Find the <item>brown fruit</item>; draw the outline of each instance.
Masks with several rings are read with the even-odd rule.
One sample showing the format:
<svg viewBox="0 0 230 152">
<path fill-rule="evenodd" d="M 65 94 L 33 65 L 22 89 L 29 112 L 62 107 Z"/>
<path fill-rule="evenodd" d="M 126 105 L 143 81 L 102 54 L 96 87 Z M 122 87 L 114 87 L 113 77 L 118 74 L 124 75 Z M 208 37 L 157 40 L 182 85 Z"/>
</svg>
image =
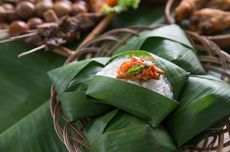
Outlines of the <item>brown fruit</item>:
<svg viewBox="0 0 230 152">
<path fill-rule="evenodd" d="M 36 9 L 34 4 L 30 2 L 24 1 L 22 2 L 21 2 L 18 4 L 16 8 L 16 12 L 18 16 L 24 19 L 28 19 L 32 17 L 35 13 L 35 11 Z"/>
<path fill-rule="evenodd" d="M 33 0 L 36 2 L 34 3 L 45 2 L 51 2 L 52 4 L 52 0 Z"/>
<path fill-rule="evenodd" d="M 0 7 L 0 21 L 3 21 L 7 16 L 7 14 L 5 14 L 6 10 L 1 6 Z"/>
<path fill-rule="evenodd" d="M 54 11 L 54 10 L 51 9 L 51 10 L 46 11 L 43 16 L 44 16 L 45 23 L 46 22 L 48 23 L 53 22 L 58 22 L 59 19 L 57 15 Z"/>
<path fill-rule="evenodd" d="M 49 1 L 40 1 L 42 2 L 38 2 L 36 5 L 36 12 L 38 16 L 43 17 L 43 14 L 48 10 L 53 8 L 53 3 Z"/>
<path fill-rule="evenodd" d="M 59 16 L 64 16 L 70 14 L 72 11 L 71 3 L 69 2 L 61 1 L 59 1 L 55 3 L 54 6 L 55 13 Z"/>
<path fill-rule="evenodd" d="M 6 10 L 14 10 L 14 6 L 12 4 L 8 3 L 3 3 L 1 6 Z"/>
<path fill-rule="evenodd" d="M 79 1 L 78 1 L 72 5 L 72 14 L 76 14 L 84 12 L 88 12 L 88 6 L 86 2 L 81 0 Z"/>
<path fill-rule="evenodd" d="M 9 29 L 10 35 L 14 36 L 22 34 L 27 32 L 28 30 L 28 26 L 25 22 L 21 21 L 15 21 L 11 23 Z"/>
<path fill-rule="evenodd" d="M 18 16 L 14 14 L 16 14 L 14 10 L 15 9 L 13 5 L 9 3 L 4 3 L 0 6 L 3 8 L 7 11 L 10 12 L 8 11 L 12 11 L 12 13 L 6 14 L 5 13 L 5 18 L 11 21 L 11 19 L 16 19 L 17 17 Z M 1 13 L 1 9 L 0 11 Z"/>
<path fill-rule="evenodd" d="M 29 29 L 36 29 L 37 25 L 40 25 L 44 22 L 39 18 L 31 18 L 27 23 Z"/>
</svg>

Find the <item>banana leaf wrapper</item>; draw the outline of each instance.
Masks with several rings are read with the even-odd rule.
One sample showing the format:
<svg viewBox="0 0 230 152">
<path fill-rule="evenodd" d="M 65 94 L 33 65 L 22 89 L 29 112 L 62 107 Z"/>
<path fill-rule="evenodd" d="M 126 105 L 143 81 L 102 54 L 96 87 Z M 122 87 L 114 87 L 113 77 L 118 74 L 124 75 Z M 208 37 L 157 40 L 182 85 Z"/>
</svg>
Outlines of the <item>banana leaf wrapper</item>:
<svg viewBox="0 0 230 152">
<path fill-rule="evenodd" d="M 205 136 L 204 132 L 208 132 L 217 127 L 221 127 L 228 118 L 230 114 L 230 86 L 225 82 L 211 76 L 190 76 L 187 84 L 181 96 L 180 100 L 180 104 L 176 110 L 171 114 L 169 116 L 166 121 L 166 125 L 178 146 L 182 146 L 189 142 L 195 138 L 200 140 L 199 136 Z"/>
<path fill-rule="evenodd" d="M 105 115 L 100 117 L 99 119 L 95 119 L 91 124 L 87 126 L 86 132 L 87 138 L 91 141 L 90 143 L 92 147 L 92 151 L 99 152 L 118 152 L 116 151 L 123 152 L 138 152 L 142 151 L 149 152 L 155 151 L 162 152 L 173 152 L 178 151 L 172 139 L 164 128 L 162 127 L 153 128 L 144 122 L 129 114 L 120 110 Z"/>
<path fill-rule="evenodd" d="M 145 50 L 157 55 L 169 61 L 170 61 L 179 66 L 188 72 L 190 72 L 193 74 L 204 74 L 206 73 L 197 57 L 197 53 L 181 28 L 176 25 L 170 25 L 149 31 L 143 32 L 137 37 L 135 37 L 129 40 L 127 44 L 119 48 L 115 53 L 115 54 L 123 52 L 130 50 Z"/>
<path fill-rule="evenodd" d="M 62 107 L 64 112 L 72 122 L 80 119 L 83 118 L 96 116 L 104 113 L 109 111 L 114 108 L 112 107 L 104 104 L 98 103 L 85 95 L 85 92 L 92 78 L 98 71 L 102 69 L 103 65 L 109 60 L 106 58 L 94 58 L 96 59 L 87 60 L 73 63 L 54 70 L 48 73 L 55 87 L 58 91 L 57 98 L 58 101 L 61 101 Z"/>
<path fill-rule="evenodd" d="M 86 92 L 87 95 L 96 99 L 101 103 L 108 104 L 116 107 L 136 116 L 141 119 L 156 127 L 178 104 L 177 101 L 168 98 L 158 93 L 134 84 L 129 83 L 124 81 L 109 77 L 104 76 L 96 75 L 93 79 Z M 165 71 L 165 75 L 170 83 L 174 94 L 174 99 L 178 98 L 188 78 L 188 74 L 184 70 L 173 64 L 159 57 L 154 56 L 155 59 L 160 68 L 161 68 Z M 142 56 L 152 55 L 147 52 L 143 51 L 138 51 L 134 52 L 129 52 L 123 53 L 113 57 L 110 62 L 114 59 L 119 58 L 125 56 L 139 56 L 144 55 Z"/>
<path fill-rule="evenodd" d="M 48 75 L 58 94 L 66 91 L 67 88 L 73 80 L 82 70 L 90 64 L 94 64 L 96 67 L 101 68 L 108 62 L 109 58 L 96 58 L 92 59 L 79 61 L 76 61 L 58 68 L 50 71 L 49 70 Z"/>
</svg>

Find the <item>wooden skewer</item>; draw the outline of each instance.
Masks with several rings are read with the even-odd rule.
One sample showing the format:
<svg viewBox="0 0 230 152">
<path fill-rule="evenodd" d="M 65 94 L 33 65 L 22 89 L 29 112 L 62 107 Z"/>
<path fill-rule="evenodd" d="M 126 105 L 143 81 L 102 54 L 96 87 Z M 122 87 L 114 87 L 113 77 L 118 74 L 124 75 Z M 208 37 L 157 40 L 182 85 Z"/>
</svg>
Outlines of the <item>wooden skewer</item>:
<svg viewBox="0 0 230 152">
<path fill-rule="evenodd" d="M 68 57 L 73 54 L 73 51 L 69 50 L 68 48 L 62 47 L 58 47 L 58 48 L 51 50 L 54 52 L 65 57 Z M 18 55 L 19 58 L 26 55 L 30 54 L 45 48 L 46 46 L 47 45 L 42 45 L 38 47 L 33 49 L 26 52 L 24 52 Z"/>
<path fill-rule="evenodd" d="M 9 38 L 10 35 L 9 34 L 7 30 L 0 30 L 0 40 Z"/>
<path fill-rule="evenodd" d="M 86 38 L 81 44 L 78 48 L 80 48 L 93 39 L 98 35 L 111 23 L 112 19 L 115 14 L 111 14 L 111 15 L 106 16 L 94 29 Z M 60 47 L 58 48 L 52 50 L 52 51 L 63 56 L 68 57 L 72 55 L 73 53 L 74 52 L 64 47 Z M 3 43 L 13 41 L 15 40 L 24 38 L 38 34 L 35 32 L 31 33 L 30 33 L 13 37 L 10 38 L 5 40 L 0 41 L 0 43 Z M 19 58 L 26 55 L 30 54 L 45 48 L 46 46 L 45 44 L 38 47 L 28 51 L 22 53 L 18 55 L 18 59 Z M 95 16 L 95 14 L 89 14 L 89 16 Z M 96 14 L 96 16 L 100 16 L 102 14 Z"/>
<path fill-rule="evenodd" d="M 65 47 L 58 47 L 58 48 L 51 50 L 54 52 L 65 57 L 67 57 L 71 56 L 74 52 L 69 49 Z"/>
<path fill-rule="evenodd" d="M 38 34 L 36 32 L 34 33 L 30 33 L 22 35 L 11 37 L 7 39 L 3 40 L 0 41 L 0 43 L 4 43 L 13 41 L 24 38 L 32 36 Z"/>
<path fill-rule="evenodd" d="M 18 59 L 19 58 L 21 57 L 35 52 L 45 48 L 46 46 L 47 45 L 42 45 L 29 51 L 24 52 L 18 55 Z"/>
<path fill-rule="evenodd" d="M 35 31 L 34 33 L 30 33 L 17 36 L 11 37 L 12 40 L 20 39 L 23 38 L 35 35 L 37 34 Z"/>
<path fill-rule="evenodd" d="M 84 46 L 85 44 L 92 40 L 98 35 L 103 32 L 104 29 L 110 24 L 112 20 L 115 15 L 116 14 L 113 14 L 106 16 L 94 29 L 84 40 L 77 49 L 77 50 Z"/>
<path fill-rule="evenodd" d="M 88 17 L 100 17 L 104 15 L 101 13 L 86 13 L 85 15 Z"/>
<path fill-rule="evenodd" d="M 0 29 L 0 32 L 8 32 L 8 29 Z"/>
</svg>

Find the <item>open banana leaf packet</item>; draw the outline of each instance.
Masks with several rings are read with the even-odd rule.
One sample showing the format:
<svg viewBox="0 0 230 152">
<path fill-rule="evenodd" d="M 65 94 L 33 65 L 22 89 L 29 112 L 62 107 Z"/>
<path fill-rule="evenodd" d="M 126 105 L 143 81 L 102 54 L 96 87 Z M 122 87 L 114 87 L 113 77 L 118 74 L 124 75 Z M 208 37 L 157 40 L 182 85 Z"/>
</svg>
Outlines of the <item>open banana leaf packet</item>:
<svg viewBox="0 0 230 152">
<path fill-rule="evenodd" d="M 128 44 L 121 47 L 111 58 L 95 58 L 74 62 L 51 71 L 48 74 L 57 92 L 57 100 L 61 102 L 63 111 L 70 121 L 77 121 L 83 118 L 90 118 L 89 123 L 84 127 L 84 131 L 91 149 L 86 151 L 105 152 L 109 151 L 130 152 L 148 151 L 169 152 L 181 151 L 184 147 L 193 146 L 215 129 L 222 126 L 230 114 L 230 86 L 225 82 L 217 78 L 206 75 L 203 68 L 196 55 L 196 52 L 182 30 L 175 25 L 171 25 L 156 29 L 149 32 L 144 32 L 138 37 L 131 39 Z M 164 71 L 158 80 L 154 80 L 150 85 L 148 81 L 141 83 L 135 83 L 131 80 L 119 79 L 113 74 L 118 72 L 118 68 L 126 61 L 133 57 L 142 58 L 150 61 L 160 70 Z M 129 72 L 137 76 L 142 67 L 129 68 Z M 136 51 L 144 48 L 147 51 Z"/>
</svg>

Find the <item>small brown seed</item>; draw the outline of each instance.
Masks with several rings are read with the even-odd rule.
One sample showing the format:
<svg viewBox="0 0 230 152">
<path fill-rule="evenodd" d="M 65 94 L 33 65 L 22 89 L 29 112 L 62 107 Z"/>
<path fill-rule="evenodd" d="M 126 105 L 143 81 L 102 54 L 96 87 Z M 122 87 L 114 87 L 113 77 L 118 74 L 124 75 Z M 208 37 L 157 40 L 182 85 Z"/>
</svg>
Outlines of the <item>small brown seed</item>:
<svg viewBox="0 0 230 152">
<path fill-rule="evenodd" d="M 42 2 L 38 2 L 36 5 L 36 12 L 38 16 L 43 17 L 43 14 L 48 10 L 53 8 L 53 3 L 49 1 L 40 1 Z"/>
<path fill-rule="evenodd" d="M 0 7 L 0 21 L 3 21 L 7 16 L 6 11 L 1 5 Z"/>
<path fill-rule="evenodd" d="M 3 3 L 1 6 L 6 10 L 14 10 L 14 6 L 12 4 L 8 3 Z"/>
<path fill-rule="evenodd" d="M 78 1 L 72 5 L 72 14 L 76 14 L 84 12 L 88 12 L 88 7 L 86 2 L 81 0 L 79 1 Z"/>
<path fill-rule="evenodd" d="M 10 25 L 9 29 L 10 33 L 10 35 L 14 36 L 22 34 L 27 32 L 28 30 L 28 26 L 25 22 L 21 21 L 13 21 Z"/>
<path fill-rule="evenodd" d="M 52 0 L 34 0 L 34 1 L 36 4 L 40 2 L 51 2 L 52 4 Z"/>
<path fill-rule="evenodd" d="M 40 25 L 44 22 L 39 18 L 31 18 L 27 23 L 29 29 L 36 29 L 37 25 Z"/>
<path fill-rule="evenodd" d="M 45 22 L 49 23 L 53 22 L 57 22 L 59 19 L 57 15 L 54 11 L 55 10 L 49 10 L 47 11 L 43 14 Z"/>
<path fill-rule="evenodd" d="M 71 3 L 69 2 L 61 1 L 59 1 L 54 4 L 54 9 L 57 15 L 60 16 L 64 16 L 70 14 L 72 11 Z"/>
<path fill-rule="evenodd" d="M 32 17 L 35 13 L 35 11 L 36 9 L 34 4 L 30 2 L 24 1 L 22 2 L 21 2 L 18 4 L 16 8 L 16 12 L 18 16 L 24 19 L 28 19 Z"/>
<path fill-rule="evenodd" d="M 9 3 L 4 3 L 0 6 L 6 10 L 5 18 L 11 21 L 13 19 L 14 21 L 17 17 L 18 16 L 14 14 L 17 14 L 15 13 L 15 9 L 13 5 Z M 13 11 L 10 13 L 8 12 Z"/>
</svg>

